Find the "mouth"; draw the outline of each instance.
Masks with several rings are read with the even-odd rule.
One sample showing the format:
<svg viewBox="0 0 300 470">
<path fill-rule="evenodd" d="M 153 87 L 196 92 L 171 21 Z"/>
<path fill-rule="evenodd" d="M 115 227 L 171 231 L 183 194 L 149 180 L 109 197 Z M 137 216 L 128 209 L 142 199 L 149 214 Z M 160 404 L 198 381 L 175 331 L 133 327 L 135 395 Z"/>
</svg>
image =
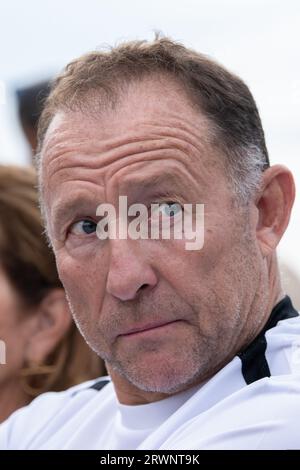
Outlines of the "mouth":
<svg viewBox="0 0 300 470">
<path fill-rule="evenodd" d="M 172 320 L 174 321 L 155 323 L 146 324 L 139 326 L 137 326 L 119 335 L 119 337 L 130 337 L 144 333 L 150 332 L 162 329 L 169 326 L 183 321 L 179 320 Z"/>
</svg>

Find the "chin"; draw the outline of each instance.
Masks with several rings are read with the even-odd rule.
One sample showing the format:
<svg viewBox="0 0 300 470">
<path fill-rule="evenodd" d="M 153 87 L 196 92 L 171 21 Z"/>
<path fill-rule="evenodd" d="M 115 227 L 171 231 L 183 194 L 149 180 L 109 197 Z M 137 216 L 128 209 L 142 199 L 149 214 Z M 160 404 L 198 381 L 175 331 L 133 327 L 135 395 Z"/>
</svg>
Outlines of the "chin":
<svg viewBox="0 0 300 470">
<path fill-rule="evenodd" d="M 178 363 L 173 360 L 170 362 L 163 360 L 159 362 L 154 361 L 143 364 L 140 363 L 119 365 L 113 368 L 128 381 L 141 390 L 148 392 L 171 394 L 177 393 L 187 388 L 196 382 L 199 375 L 199 370 L 196 370 L 191 367 L 187 367 L 186 364 Z"/>
<path fill-rule="evenodd" d="M 194 379 L 188 379 L 180 377 L 173 376 L 171 377 L 164 376 L 162 377 L 153 377 L 149 380 L 144 380 L 141 378 L 131 377 L 131 383 L 141 390 L 146 392 L 161 393 L 171 395 L 182 391 L 190 387 L 194 383 Z"/>
</svg>

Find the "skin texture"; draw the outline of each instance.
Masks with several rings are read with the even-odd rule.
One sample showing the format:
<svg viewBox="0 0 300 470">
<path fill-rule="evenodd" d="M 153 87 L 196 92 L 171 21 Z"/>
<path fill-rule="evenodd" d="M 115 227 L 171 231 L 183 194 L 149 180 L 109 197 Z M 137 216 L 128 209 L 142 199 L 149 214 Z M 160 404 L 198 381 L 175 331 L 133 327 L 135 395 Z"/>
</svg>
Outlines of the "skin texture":
<svg viewBox="0 0 300 470">
<path fill-rule="evenodd" d="M 49 235 L 54 249 L 59 273 L 65 288 L 75 320 L 90 346 L 106 360 L 120 402 L 127 404 L 148 403 L 188 388 L 206 380 L 227 363 L 256 336 L 265 323 L 273 306 L 282 296 L 274 250 L 287 225 L 294 195 L 293 181 L 289 171 L 277 165 L 264 173 L 261 190 L 246 207 L 238 207 L 224 170 L 225 159 L 209 142 L 210 126 L 205 117 L 193 107 L 180 86 L 163 78 L 158 77 L 129 85 L 114 108 L 88 114 L 81 111 L 57 112 L 47 132 L 42 151 L 42 194 Z M 149 205 L 154 202 L 205 203 L 204 247 L 198 251 L 186 251 L 185 240 L 99 240 L 94 232 L 87 234 L 82 229 L 82 221 L 87 219 L 97 225 L 96 208 L 101 203 L 112 203 L 117 209 L 119 195 L 128 195 L 128 204 L 141 203 Z M 133 329 L 143 330 L 130 334 Z"/>
</svg>

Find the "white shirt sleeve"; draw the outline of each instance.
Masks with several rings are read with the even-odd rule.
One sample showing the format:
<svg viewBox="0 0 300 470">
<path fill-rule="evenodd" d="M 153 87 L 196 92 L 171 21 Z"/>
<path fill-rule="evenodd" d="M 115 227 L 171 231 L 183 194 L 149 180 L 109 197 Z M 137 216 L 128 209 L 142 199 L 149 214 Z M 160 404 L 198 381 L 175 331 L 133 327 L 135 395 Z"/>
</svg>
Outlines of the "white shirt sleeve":
<svg viewBox="0 0 300 470">
<path fill-rule="evenodd" d="M 94 393 L 89 387 L 97 381 L 91 380 L 75 386 L 63 392 L 51 392 L 45 393 L 37 397 L 28 405 L 16 411 L 4 422 L 0 426 L 0 450 L 21 450 L 30 448 L 30 443 L 43 431 L 49 429 L 49 433 L 55 432 L 51 422 L 55 420 L 59 415 L 64 413 L 64 421 L 68 416 L 67 410 L 70 408 L 70 416 L 74 411 L 73 405 L 79 407 L 84 403 L 86 398 Z"/>
</svg>

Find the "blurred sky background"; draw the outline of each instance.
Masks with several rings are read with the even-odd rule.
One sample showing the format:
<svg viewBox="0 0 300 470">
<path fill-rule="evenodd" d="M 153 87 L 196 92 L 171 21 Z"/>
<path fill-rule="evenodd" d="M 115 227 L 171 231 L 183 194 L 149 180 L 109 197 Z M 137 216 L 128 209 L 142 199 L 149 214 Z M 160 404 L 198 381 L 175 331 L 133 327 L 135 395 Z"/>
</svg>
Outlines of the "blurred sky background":
<svg viewBox="0 0 300 470">
<path fill-rule="evenodd" d="M 300 35 L 300 0 L 294 0 L 139 0 L 25 0 L 0 0 L 0 161 L 4 163 L 29 163 L 29 151 L 17 122 L 16 103 L 14 94 L 16 88 L 50 77 L 61 69 L 68 61 L 81 54 L 104 44 L 112 45 L 126 39 L 153 38 L 155 29 L 196 49 L 209 55 L 243 78 L 250 88 L 258 104 L 265 131 L 271 162 L 286 164 L 293 171 L 300 194 L 300 59 L 299 55 Z M 300 196 L 298 195 L 291 223 L 279 250 L 281 260 L 300 276 Z"/>
</svg>

